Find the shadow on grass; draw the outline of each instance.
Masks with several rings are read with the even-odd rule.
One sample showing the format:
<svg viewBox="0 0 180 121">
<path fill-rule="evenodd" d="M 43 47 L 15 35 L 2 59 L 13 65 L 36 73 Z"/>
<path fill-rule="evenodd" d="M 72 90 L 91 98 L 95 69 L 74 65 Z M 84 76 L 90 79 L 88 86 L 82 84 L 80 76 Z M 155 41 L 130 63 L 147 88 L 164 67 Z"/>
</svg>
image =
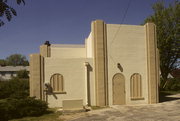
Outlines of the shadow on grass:
<svg viewBox="0 0 180 121">
<path fill-rule="evenodd" d="M 163 102 L 171 101 L 180 99 L 180 97 L 168 97 L 171 95 L 175 95 L 173 93 L 164 91 L 161 91 L 159 95 L 159 101 L 160 103 Z"/>
</svg>

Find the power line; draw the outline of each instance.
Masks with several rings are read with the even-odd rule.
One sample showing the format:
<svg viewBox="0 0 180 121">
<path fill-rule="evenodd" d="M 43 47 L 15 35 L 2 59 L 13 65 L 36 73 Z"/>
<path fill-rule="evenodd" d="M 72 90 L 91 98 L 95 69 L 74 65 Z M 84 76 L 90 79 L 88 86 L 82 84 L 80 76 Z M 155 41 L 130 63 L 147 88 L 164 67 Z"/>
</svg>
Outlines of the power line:
<svg viewBox="0 0 180 121">
<path fill-rule="evenodd" d="M 131 3 L 131 0 L 129 0 L 128 3 L 127 7 L 124 14 L 122 19 L 120 25 L 117 30 L 110 44 L 110 48 L 117 35 L 122 25 L 121 24 L 123 24 L 127 14 L 129 8 Z M 110 58 L 113 60 L 114 64 L 115 62 L 112 56 L 110 54 Z"/>
</svg>

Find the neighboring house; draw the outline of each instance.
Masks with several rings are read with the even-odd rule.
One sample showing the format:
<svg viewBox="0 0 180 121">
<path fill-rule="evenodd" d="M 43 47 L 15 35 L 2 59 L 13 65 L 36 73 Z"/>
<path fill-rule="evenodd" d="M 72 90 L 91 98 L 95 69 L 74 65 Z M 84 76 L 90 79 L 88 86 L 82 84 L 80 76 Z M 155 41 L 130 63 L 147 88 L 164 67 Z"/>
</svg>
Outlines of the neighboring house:
<svg viewBox="0 0 180 121">
<path fill-rule="evenodd" d="M 175 69 L 173 70 L 172 71 L 172 72 L 168 74 L 167 78 L 169 79 L 172 78 L 180 78 L 180 69 Z"/>
<path fill-rule="evenodd" d="M 12 78 L 12 77 L 16 77 L 17 76 L 17 72 L 21 70 L 25 70 L 29 71 L 29 66 L 0 66 L 0 80 L 8 80 Z"/>
<path fill-rule="evenodd" d="M 172 77 L 176 78 L 180 78 L 180 69 L 174 69 L 171 73 Z"/>
<path fill-rule="evenodd" d="M 69 106 L 69 108 L 76 107 L 80 102 L 83 105 L 98 106 L 125 105 L 148 104 L 159 103 L 158 87 L 159 81 L 159 68 L 158 51 L 156 43 L 156 33 L 155 25 L 152 23 L 148 23 L 143 26 L 139 25 L 130 25 L 106 24 L 100 20 L 92 21 L 91 27 L 91 31 L 84 45 L 74 45 L 52 44 L 47 43 L 40 46 L 40 53 L 30 55 L 30 96 L 35 96 L 40 99 L 48 101 L 50 107 L 62 107 Z"/>
</svg>

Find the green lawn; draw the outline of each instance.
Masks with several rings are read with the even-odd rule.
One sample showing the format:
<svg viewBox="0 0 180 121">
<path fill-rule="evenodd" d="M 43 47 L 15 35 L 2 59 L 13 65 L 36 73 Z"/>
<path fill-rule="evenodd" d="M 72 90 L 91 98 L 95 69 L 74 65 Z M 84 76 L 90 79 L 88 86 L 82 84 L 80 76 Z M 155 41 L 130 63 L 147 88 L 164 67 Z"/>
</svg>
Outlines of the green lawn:
<svg viewBox="0 0 180 121">
<path fill-rule="evenodd" d="M 180 93 L 180 89 L 179 91 L 160 91 L 160 94 L 164 93 L 168 95 L 174 95 Z"/>
<path fill-rule="evenodd" d="M 49 113 L 43 115 L 38 117 L 26 117 L 19 119 L 14 119 L 9 121 L 63 121 L 59 119 L 60 115 L 61 115 L 63 114 L 59 112 L 55 112 L 55 109 L 49 109 Z"/>
<path fill-rule="evenodd" d="M 43 115 L 38 117 L 26 117 L 19 119 L 14 119 L 9 121 L 62 121 L 59 117 L 63 114 L 59 112 L 56 112 L 56 109 L 49 109 L 49 113 Z M 170 100 L 165 96 L 169 95 L 172 95 L 180 93 L 180 91 L 160 91 L 160 99 L 162 102 Z M 108 108 L 106 107 L 92 106 L 92 108 L 91 106 L 92 110 L 96 110 L 104 108 Z M 173 98 L 169 99 L 172 100 L 172 99 Z"/>
</svg>

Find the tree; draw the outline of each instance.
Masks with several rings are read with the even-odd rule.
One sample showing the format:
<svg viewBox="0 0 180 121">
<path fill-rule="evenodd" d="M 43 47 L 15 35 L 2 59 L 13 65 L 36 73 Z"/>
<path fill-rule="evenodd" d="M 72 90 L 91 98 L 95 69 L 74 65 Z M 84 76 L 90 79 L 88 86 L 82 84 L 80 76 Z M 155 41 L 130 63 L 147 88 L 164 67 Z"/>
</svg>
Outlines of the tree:
<svg viewBox="0 0 180 121">
<path fill-rule="evenodd" d="M 23 79 L 28 79 L 29 78 L 28 71 L 26 70 L 21 70 L 17 72 L 17 77 Z"/>
<path fill-rule="evenodd" d="M 178 1 L 173 1 L 175 2 L 167 7 L 166 8 L 162 0 L 161 2 L 154 3 L 153 7 L 154 12 L 153 15 L 149 16 L 145 21 L 146 22 L 152 22 L 156 24 L 157 36 L 157 45 L 159 50 L 160 56 L 160 66 L 161 74 L 163 81 L 164 83 L 165 81 L 166 83 L 168 74 L 176 67 L 175 63 L 177 63 L 178 59 L 179 57 L 180 59 L 180 2 Z"/>
<path fill-rule="evenodd" d="M 14 77 L 16 78 L 13 78 L 8 81 L 0 81 L 0 101 L 1 99 L 10 98 L 25 98 L 29 96 L 29 80 L 25 79 L 21 79 Z"/>
<path fill-rule="evenodd" d="M 20 54 L 12 54 L 14 55 L 10 55 L 10 56 L 6 58 L 6 64 L 10 66 L 28 66 L 29 64 L 29 63 L 25 56 L 24 56 Z"/>
<path fill-rule="evenodd" d="M 19 118 L 27 116 L 39 116 L 43 114 L 47 113 L 48 105 L 46 102 L 36 99 L 34 98 L 36 97 L 29 97 L 29 80 L 25 79 L 24 80 L 22 79 L 14 78 L 9 81 L 0 81 L 0 117 L 0 121 L 8 121 L 11 119 Z"/>
<path fill-rule="evenodd" d="M 0 59 L 0 66 L 6 66 L 6 60 L 2 59 Z"/>
<path fill-rule="evenodd" d="M 4 23 L 2 19 L 1 18 L 5 16 L 8 21 L 11 21 L 13 15 L 16 16 L 17 16 L 17 14 L 16 10 L 9 5 L 7 4 L 9 4 L 8 1 L 10 0 L 0 0 L 0 18 L 1 16 L 0 21 L 0 26 L 4 25 Z M 16 3 L 19 5 L 23 3 L 25 6 L 25 1 L 23 0 L 16 0 Z"/>
</svg>

